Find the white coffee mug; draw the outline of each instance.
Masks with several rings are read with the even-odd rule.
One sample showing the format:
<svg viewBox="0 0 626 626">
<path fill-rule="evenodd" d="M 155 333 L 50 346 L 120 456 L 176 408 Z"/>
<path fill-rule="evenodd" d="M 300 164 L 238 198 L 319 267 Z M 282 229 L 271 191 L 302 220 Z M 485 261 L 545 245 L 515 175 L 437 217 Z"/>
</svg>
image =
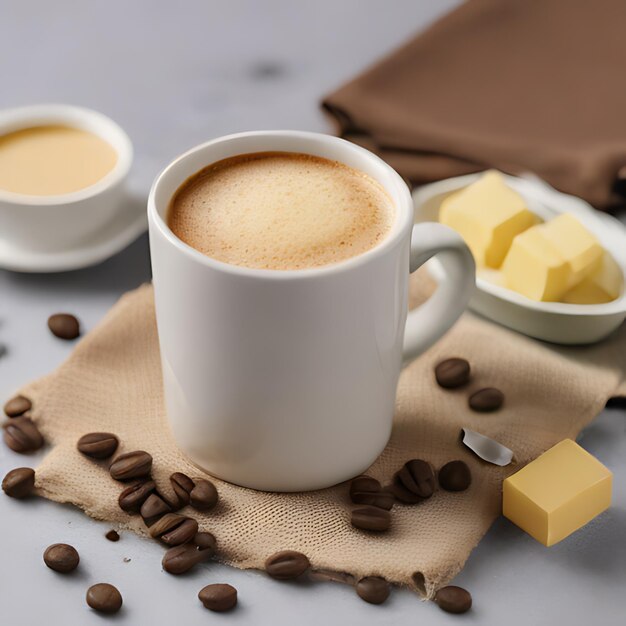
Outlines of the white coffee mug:
<svg viewBox="0 0 626 626">
<path fill-rule="evenodd" d="M 413 207 L 410 192 L 402 178 L 376 155 L 342 139 L 315 133 L 288 131 L 262 131 L 230 135 L 202 144 L 176 159 L 157 178 L 149 195 L 148 216 L 157 319 L 167 413 L 175 440 L 191 461 L 219 478 L 254 489 L 277 491 L 298 491 L 328 487 L 364 472 L 383 450 L 391 433 L 397 383 L 403 362 L 415 358 L 442 336 L 463 312 L 474 287 L 474 259 L 463 241 L 453 230 L 436 223 L 413 225 Z M 390 232 L 380 244 L 362 254 L 333 265 L 294 271 L 252 269 L 223 263 L 202 254 L 175 237 L 165 219 L 172 196 L 186 179 L 209 164 L 236 155 L 266 151 L 305 153 L 336 160 L 369 175 L 384 187 L 395 204 L 395 218 Z M 437 253 L 446 269 L 446 277 L 427 303 L 407 315 L 408 275 Z"/>
</svg>

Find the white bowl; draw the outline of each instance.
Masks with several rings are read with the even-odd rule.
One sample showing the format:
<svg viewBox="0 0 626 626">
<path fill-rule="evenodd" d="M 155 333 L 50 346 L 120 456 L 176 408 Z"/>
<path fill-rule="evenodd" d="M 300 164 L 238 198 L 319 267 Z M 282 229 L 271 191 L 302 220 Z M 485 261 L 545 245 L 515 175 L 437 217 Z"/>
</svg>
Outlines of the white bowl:
<svg viewBox="0 0 626 626">
<path fill-rule="evenodd" d="M 469 305 L 472 310 L 503 325 L 530 336 L 540 339 L 561 344 L 588 344 L 602 340 L 620 326 L 626 316 L 626 294 L 623 287 L 621 296 L 617 300 L 604 304 L 583 305 L 554 302 L 537 302 L 478 276 L 476 281 L 477 287 Z M 506 182 L 525 199 L 529 208 L 545 220 L 565 212 L 573 213 L 589 230 L 595 234 L 605 249 L 611 253 L 626 277 L 626 226 L 609 215 L 598 212 L 582 199 L 559 192 L 535 177 L 521 178 L 505 175 Z M 444 180 L 423 186 L 414 191 L 415 222 L 438 221 L 439 206 L 446 196 L 476 181 L 482 174 L 478 173 Z M 442 267 L 435 258 L 428 262 L 429 271 L 437 280 L 443 275 Z"/>
<path fill-rule="evenodd" d="M 58 251 L 75 246 L 103 227 L 119 209 L 125 198 L 124 186 L 132 161 L 132 145 L 127 135 L 115 122 L 98 112 L 78 107 L 60 104 L 44 104 L 4 110 L 0 111 L 0 136 L 18 130 L 35 126 L 50 125 L 63 125 L 81 129 L 93 133 L 108 142 L 116 150 L 118 159 L 113 169 L 93 185 L 71 193 L 56 195 L 40 196 L 15 193 L 0 189 L 0 237 L 11 245 L 25 249 L 40 251 Z"/>
</svg>

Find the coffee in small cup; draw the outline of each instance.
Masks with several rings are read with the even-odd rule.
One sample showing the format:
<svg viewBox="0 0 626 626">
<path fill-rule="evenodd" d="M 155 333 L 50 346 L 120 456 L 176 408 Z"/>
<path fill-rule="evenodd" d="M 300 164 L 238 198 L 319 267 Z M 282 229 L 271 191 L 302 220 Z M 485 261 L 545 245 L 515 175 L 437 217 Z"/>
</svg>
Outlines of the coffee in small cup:
<svg viewBox="0 0 626 626">
<path fill-rule="evenodd" d="M 118 159 L 117 152 L 108 142 L 93 133 L 77 128 L 59 125 L 26 127 L 0 136 L 0 190 L 21 194 L 41 196 L 60 195 L 75 192 L 95 184 L 113 169 Z"/>
<path fill-rule="evenodd" d="M 227 158 L 202 169 L 183 183 L 172 199 L 167 216 L 170 229 L 184 242 L 209 257 L 229 264 L 252 268 L 278 270 L 299 270 L 335 264 L 365 253 L 383 241 L 391 228 L 395 212 L 393 202 L 384 188 L 367 174 L 336 161 L 306 154 L 286 152 L 260 152 Z"/>
</svg>

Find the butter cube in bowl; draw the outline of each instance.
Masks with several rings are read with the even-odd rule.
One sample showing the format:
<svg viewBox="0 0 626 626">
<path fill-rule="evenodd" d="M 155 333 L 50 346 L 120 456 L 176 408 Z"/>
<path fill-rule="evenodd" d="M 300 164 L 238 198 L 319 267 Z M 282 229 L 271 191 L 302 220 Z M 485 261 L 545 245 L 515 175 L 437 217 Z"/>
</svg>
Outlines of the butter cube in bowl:
<svg viewBox="0 0 626 626">
<path fill-rule="evenodd" d="M 493 171 L 448 179 L 418 188 L 414 193 L 415 221 L 440 221 L 458 231 L 468 243 L 477 263 L 477 289 L 470 303 L 470 309 L 503 325 L 536 338 L 562 344 L 587 344 L 602 340 L 620 326 L 626 316 L 626 296 L 624 292 L 624 277 L 626 273 L 626 226 L 611 216 L 596 211 L 583 200 L 557 191 L 538 179 L 514 177 Z M 437 280 L 442 274 L 441 265 L 434 259 L 428 262 L 428 270 Z"/>
</svg>

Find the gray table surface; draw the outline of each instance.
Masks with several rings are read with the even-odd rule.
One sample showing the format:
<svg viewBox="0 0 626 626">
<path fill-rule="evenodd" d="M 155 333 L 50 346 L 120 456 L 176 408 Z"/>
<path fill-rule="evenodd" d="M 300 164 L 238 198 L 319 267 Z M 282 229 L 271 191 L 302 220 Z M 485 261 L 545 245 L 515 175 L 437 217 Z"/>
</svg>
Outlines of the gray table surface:
<svg viewBox="0 0 626 626">
<path fill-rule="evenodd" d="M 0 2 L 0 107 L 48 101 L 68 102 L 103 110 L 128 130 L 137 153 L 131 181 L 136 197 L 144 197 L 155 174 L 174 156 L 203 140 L 234 131 L 269 128 L 331 130 L 317 106 L 321 97 L 444 12 L 456 2 L 413 0 L 386 2 L 358 0 L 304 2 L 268 1 L 197 2 L 26 0 Z M 90 520 L 75 509 L 40 500 L 21 502 L 0 496 L 0 624 L 5 626 L 103 623 L 84 603 L 85 588 L 94 582 L 109 581 L 120 587 L 126 601 L 122 612 L 110 620 L 124 624 L 202 624 L 220 620 L 235 624 L 503 624 L 617 624 L 626 616 L 626 430 L 625 410 L 611 409 L 604 412 L 582 435 L 580 442 L 615 472 L 614 507 L 577 533 L 548 551 L 504 519 L 497 521 L 455 581 L 474 594 L 474 610 L 463 617 L 449 616 L 407 591 L 395 591 L 386 606 L 365 605 L 348 587 L 331 584 L 301 585 L 277 584 L 260 573 L 211 564 L 179 579 L 160 571 L 161 547 L 127 533 L 114 545 L 102 537 L 109 526 Z M 143 236 L 126 250 L 94 268 L 54 275 L 21 275 L 0 270 L 0 343 L 7 349 L 0 359 L 0 398 L 6 398 L 18 386 L 51 370 L 69 354 L 71 346 L 52 337 L 45 326 L 47 315 L 58 310 L 76 311 L 87 330 L 94 326 L 119 296 L 150 278 L 148 240 Z M 230 582 L 240 590 L 240 607 L 230 615 L 210 615 L 196 599 L 197 590 L 211 582 Z M 65 578 L 45 568 L 40 557 L 45 547 L 54 542 L 70 542 L 78 548 L 83 560 L 79 571 Z M 21 457 L 0 446 L 0 476 L 16 465 L 37 464 L 38 457 Z"/>
</svg>

